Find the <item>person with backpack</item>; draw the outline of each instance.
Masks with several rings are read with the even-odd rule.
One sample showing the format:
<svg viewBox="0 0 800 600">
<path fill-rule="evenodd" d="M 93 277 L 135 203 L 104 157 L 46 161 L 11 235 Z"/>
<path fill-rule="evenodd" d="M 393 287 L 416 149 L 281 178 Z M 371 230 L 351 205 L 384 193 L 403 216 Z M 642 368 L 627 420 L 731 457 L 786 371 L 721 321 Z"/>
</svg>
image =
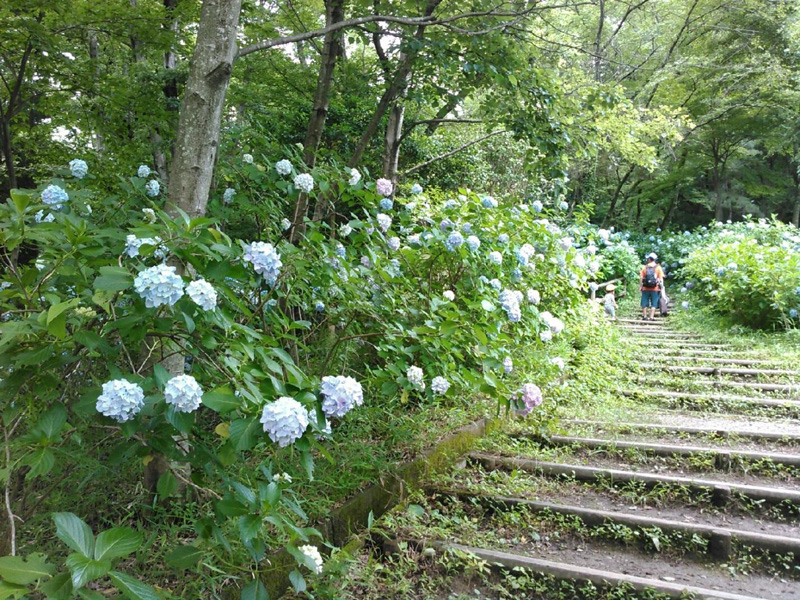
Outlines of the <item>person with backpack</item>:
<svg viewBox="0 0 800 600">
<path fill-rule="evenodd" d="M 647 263 L 643 268 L 640 274 L 641 294 L 642 320 L 647 321 L 654 321 L 655 312 L 657 307 L 659 307 L 660 294 L 660 290 L 663 284 L 664 276 L 663 271 L 656 261 L 658 256 L 654 253 L 650 253 L 647 257 Z"/>
</svg>

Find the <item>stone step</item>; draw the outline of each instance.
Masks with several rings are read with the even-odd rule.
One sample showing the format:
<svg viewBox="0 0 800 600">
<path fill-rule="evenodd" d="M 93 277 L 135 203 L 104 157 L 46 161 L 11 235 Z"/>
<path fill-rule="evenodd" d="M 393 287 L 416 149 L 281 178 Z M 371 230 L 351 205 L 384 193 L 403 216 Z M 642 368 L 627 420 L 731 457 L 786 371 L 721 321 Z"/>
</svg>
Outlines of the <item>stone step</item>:
<svg viewBox="0 0 800 600">
<path fill-rule="evenodd" d="M 793 409 L 800 412 L 800 400 L 794 398 L 790 399 L 759 398 L 748 396 L 725 395 L 721 396 L 715 396 L 686 392 L 663 390 L 641 389 L 643 390 L 623 390 L 619 392 L 626 396 L 648 395 L 667 398 L 695 400 L 705 402 L 747 404 L 755 406 Z"/>
</svg>

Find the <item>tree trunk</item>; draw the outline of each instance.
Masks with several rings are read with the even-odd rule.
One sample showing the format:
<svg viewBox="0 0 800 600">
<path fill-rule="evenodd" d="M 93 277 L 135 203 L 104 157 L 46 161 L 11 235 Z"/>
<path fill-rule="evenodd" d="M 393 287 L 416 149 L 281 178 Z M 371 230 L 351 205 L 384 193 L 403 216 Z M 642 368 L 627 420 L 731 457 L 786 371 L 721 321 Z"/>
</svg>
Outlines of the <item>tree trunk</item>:
<svg viewBox="0 0 800 600">
<path fill-rule="evenodd" d="M 793 213 L 792 222 L 795 227 L 800 227 L 800 192 L 795 202 Z"/>
<path fill-rule="evenodd" d="M 99 83 L 102 79 L 99 58 L 99 44 L 96 30 L 88 30 L 88 44 L 90 61 L 93 65 L 92 69 L 94 77 L 94 83 Z M 95 150 L 98 154 L 102 155 L 105 149 L 105 144 L 103 134 L 99 127 L 95 126 L 93 134 Z M 102 110 L 99 106 L 95 106 L 93 110 L 98 123 L 102 123 L 104 119 Z M 99 97 L 95 92 L 93 84 L 92 87 L 92 95 L 97 103 Z"/>
<path fill-rule="evenodd" d="M 722 184 L 718 166 L 715 164 L 713 171 L 713 182 L 715 197 L 715 221 L 722 222 L 724 217 L 723 212 L 724 209 L 723 204 L 723 199 Z"/>
<path fill-rule="evenodd" d="M 617 203 L 619 199 L 621 191 L 623 187 L 630 177 L 636 166 L 631 165 L 628 170 L 618 184 L 612 197 L 608 211 L 602 222 L 604 228 L 610 221 L 615 211 Z"/>
<path fill-rule="evenodd" d="M 389 113 L 385 137 L 385 149 L 383 161 L 383 176 L 396 184 L 397 180 L 399 157 L 404 117 L 405 104 L 401 100 L 394 105 Z"/>
<path fill-rule="evenodd" d="M 0 144 L 2 148 L 3 157 L 7 173 L 7 190 L 14 189 L 18 186 L 13 154 L 13 149 L 11 137 L 11 131 L 8 120 L 4 118 L 0 120 Z"/>
<path fill-rule="evenodd" d="M 196 45 L 181 108 L 167 200 L 167 210 L 175 215 L 180 208 L 193 218 L 205 214 L 218 149 L 222 114 L 236 49 L 236 35 L 242 0 L 204 0 L 202 7 Z"/>
<path fill-rule="evenodd" d="M 330 95 L 337 59 L 340 54 L 341 42 L 341 31 L 325 34 L 320 62 L 317 85 L 305 139 L 303 160 L 310 171 L 315 165 L 317 153 L 328 112 Z M 301 193 L 296 201 L 292 221 L 292 228 L 289 235 L 290 241 L 294 242 L 305 234 L 305 219 L 308 208 L 308 194 Z M 326 27 L 344 20 L 344 0 L 326 0 Z M 328 200 L 322 194 L 316 203 L 314 219 L 320 218 L 325 210 Z"/>
</svg>

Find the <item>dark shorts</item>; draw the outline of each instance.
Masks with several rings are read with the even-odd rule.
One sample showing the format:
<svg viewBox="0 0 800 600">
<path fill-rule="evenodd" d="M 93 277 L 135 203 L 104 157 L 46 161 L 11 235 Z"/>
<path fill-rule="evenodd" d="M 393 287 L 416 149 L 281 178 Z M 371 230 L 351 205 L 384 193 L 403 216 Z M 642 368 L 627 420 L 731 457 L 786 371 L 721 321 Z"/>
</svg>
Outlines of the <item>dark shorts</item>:
<svg viewBox="0 0 800 600">
<path fill-rule="evenodd" d="M 643 290 L 641 293 L 641 307 L 644 308 L 650 307 L 657 308 L 659 307 L 660 291 L 658 290 Z"/>
</svg>

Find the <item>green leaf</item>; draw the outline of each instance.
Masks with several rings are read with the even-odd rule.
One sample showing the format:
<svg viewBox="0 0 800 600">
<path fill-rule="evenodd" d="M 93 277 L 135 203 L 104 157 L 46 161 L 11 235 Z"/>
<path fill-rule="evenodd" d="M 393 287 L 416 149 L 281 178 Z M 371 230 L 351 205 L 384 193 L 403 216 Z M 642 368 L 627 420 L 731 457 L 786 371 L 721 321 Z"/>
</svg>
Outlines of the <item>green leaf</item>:
<svg viewBox="0 0 800 600">
<path fill-rule="evenodd" d="M 18 189 L 10 189 L 10 195 L 13 202 L 19 213 L 21 215 L 24 211 L 33 201 L 32 193 L 29 191 L 25 191 Z"/>
<path fill-rule="evenodd" d="M 178 480 L 172 472 L 169 471 L 160 476 L 156 486 L 158 495 L 163 499 L 172 496 L 178 489 Z"/>
<path fill-rule="evenodd" d="M 9 598 L 20 598 L 28 592 L 28 588 L 25 586 L 14 584 L 1 580 L 0 581 L 0 600 L 5 600 Z"/>
<path fill-rule="evenodd" d="M 186 569 L 195 565 L 202 557 L 204 553 L 202 549 L 188 545 L 184 545 L 176 548 L 166 556 L 166 561 L 168 565 L 178 569 Z"/>
<path fill-rule="evenodd" d="M 126 556 L 139 548 L 142 542 L 142 535 L 129 527 L 115 527 L 108 530 L 101 532 L 97 537 L 94 554 L 96 560 L 116 558 Z"/>
<path fill-rule="evenodd" d="M 127 269 L 119 267 L 101 267 L 100 270 L 101 275 L 96 278 L 94 282 L 93 289 L 100 291 L 121 291 L 129 288 L 133 283 L 133 277 Z"/>
<path fill-rule="evenodd" d="M 260 579 L 255 579 L 249 583 L 242 589 L 241 600 L 269 600 L 269 596 L 265 586 Z"/>
<path fill-rule="evenodd" d="M 72 596 L 73 589 L 71 577 L 69 573 L 59 573 L 51 579 L 41 586 L 41 590 L 49 600 L 69 600 Z"/>
<path fill-rule="evenodd" d="M 293 570 L 289 576 L 290 581 L 296 593 L 301 593 L 306 590 L 307 585 L 305 580 L 302 574 L 297 570 Z"/>
<path fill-rule="evenodd" d="M 229 517 L 234 517 L 248 514 L 249 510 L 243 503 L 231 497 L 227 497 L 215 503 L 216 509 L 223 515 Z"/>
<path fill-rule="evenodd" d="M 260 530 L 262 522 L 260 516 L 261 515 L 248 514 L 239 518 L 238 524 L 240 536 L 243 542 L 247 542 L 257 536 Z"/>
<path fill-rule="evenodd" d="M 307 451 L 302 452 L 300 457 L 302 466 L 303 466 L 309 479 L 309 481 L 313 481 L 314 468 L 314 464 L 313 457 L 311 453 Z"/>
<path fill-rule="evenodd" d="M 92 557 L 95 543 L 94 537 L 91 530 L 87 524 L 73 513 L 65 512 L 60 513 L 54 513 L 53 518 L 56 525 L 56 535 L 71 549 L 82 554 L 86 557 Z"/>
<path fill-rule="evenodd" d="M 66 422 L 67 414 L 67 410 L 63 404 L 58 403 L 54 405 L 39 417 L 33 432 L 37 437 L 41 437 L 48 441 L 54 441 L 57 437 Z"/>
<path fill-rule="evenodd" d="M 211 409 L 221 414 L 229 412 L 239 407 L 241 403 L 240 399 L 236 397 L 233 391 L 227 387 L 220 387 L 205 393 L 202 398 L 202 403 Z"/>
<path fill-rule="evenodd" d="M 235 444 L 235 448 L 237 452 L 242 452 L 251 449 L 257 442 L 263 430 L 257 417 L 250 419 L 237 419 L 231 423 L 230 430 L 231 441 Z"/>
<path fill-rule="evenodd" d="M 47 324 L 48 326 L 57 318 L 68 310 L 80 303 L 80 298 L 75 298 L 55 304 L 48 309 L 47 318 Z"/>
<path fill-rule="evenodd" d="M 116 571 L 112 571 L 108 574 L 111 580 L 122 593 L 126 597 L 131 600 L 162 600 L 163 596 L 157 592 L 154 588 L 126 574 Z"/>
<path fill-rule="evenodd" d="M 66 563 L 71 575 L 72 584 L 75 589 L 79 589 L 89 582 L 107 574 L 111 568 L 111 564 L 110 560 L 97 561 L 78 553 L 72 553 L 67 558 Z"/>
<path fill-rule="evenodd" d="M 170 405 L 167 409 L 165 414 L 166 420 L 176 428 L 180 432 L 186 434 L 190 433 L 195 420 L 195 414 L 192 412 L 188 413 L 176 410 L 174 406 Z"/>
<path fill-rule="evenodd" d="M 417 504 L 410 504 L 407 509 L 407 512 L 412 516 L 416 518 L 420 518 L 424 516 L 425 512 L 424 508 Z"/>
<path fill-rule="evenodd" d="M 48 577 L 55 571 L 55 567 L 47 563 L 42 555 L 29 555 L 27 560 L 20 556 L 6 556 L 0 557 L 0 576 L 8 583 L 26 586 L 44 577 Z"/>
<path fill-rule="evenodd" d="M 37 450 L 24 462 L 31 467 L 25 478 L 26 481 L 48 474 L 55 464 L 55 457 L 53 453 L 50 449 L 45 447 Z"/>
</svg>

